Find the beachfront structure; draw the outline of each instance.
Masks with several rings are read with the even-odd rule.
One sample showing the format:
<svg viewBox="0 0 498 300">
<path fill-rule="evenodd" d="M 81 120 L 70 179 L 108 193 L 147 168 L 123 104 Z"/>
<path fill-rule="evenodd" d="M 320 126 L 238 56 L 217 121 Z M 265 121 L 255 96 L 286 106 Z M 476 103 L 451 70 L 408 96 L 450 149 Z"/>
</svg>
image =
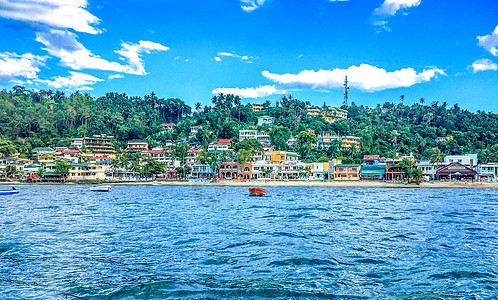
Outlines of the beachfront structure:
<svg viewBox="0 0 498 300">
<path fill-rule="evenodd" d="M 361 165 L 357 164 L 338 164 L 334 166 L 334 180 L 343 181 L 349 181 L 353 180 L 355 181 L 360 179 L 360 175 Z"/>
<path fill-rule="evenodd" d="M 330 123 L 337 122 L 335 121 L 347 119 L 348 111 L 340 108 L 334 107 L 327 107 L 327 108 L 321 111 L 321 115 L 324 120 Z"/>
<path fill-rule="evenodd" d="M 339 143 L 342 149 L 350 149 L 354 146 L 357 151 L 361 150 L 360 140 L 362 139 L 360 137 L 352 136 L 341 136 L 333 134 L 326 132 L 317 135 L 318 139 L 318 148 L 326 149 L 335 143 Z"/>
<path fill-rule="evenodd" d="M 309 175 L 309 169 L 311 169 L 311 167 L 309 168 L 303 163 L 299 161 L 295 160 L 296 161 L 285 161 L 281 163 L 279 167 L 280 167 L 277 171 L 277 178 L 287 180 L 292 179 L 296 180 L 297 179 L 307 179 Z"/>
<path fill-rule="evenodd" d="M 252 103 L 251 105 L 253 113 L 254 112 L 258 112 L 265 111 L 265 106 L 263 104 L 259 103 Z"/>
<path fill-rule="evenodd" d="M 77 181 L 101 181 L 105 180 L 106 176 L 105 175 L 105 171 L 110 169 L 110 166 L 103 164 L 74 163 L 71 163 L 68 173 L 68 180 Z"/>
<path fill-rule="evenodd" d="M 422 171 L 423 176 L 425 180 L 434 180 L 436 177 L 437 168 L 438 168 L 436 164 L 435 164 L 429 161 L 431 160 L 417 160 L 414 166 Z"/>
<path fill-rule="evenodd" d="M 498 164 L 496 163 L 489 163 L 487 164 L 479 164 L 477 167 L 478 179 L 482 181 L 498 182 Z"/>
<path fill-rule="evenodd" d="M 280 151 L 269 151 L 263 153 L 263 157 L 262 158 L 263 160 L 271 162 L 271 163 L 280 164 L 286 161 L 297 161 L 299 160 L 299 156 L 298 154 L 294 152 Z"/>
<path fill-rule="evenodd" d="M 261 126 L 261 125 L 265 124 L 269 126 L 273 125 L 273 123 L 275 118 L 270 116 L 261 116 L 257 118 L 257 126 Z"/>
<path fill-rule="evenodd" d="M 39 147 L 32 150 L 33 154 L 34 152 L 35 161 L 39 163 L 40 164 L 45 165 L 53 163 L 55 160 L 55 150 L 49 147 Z"/>
<path fill-rule="evenodd" d="M 330 169 L 329 162 L 325 162 L 321 163 L 313 163 L 311 164 L 311 168 L 310 170 L 311 174 L 310 176 L 312 180 L 319 180 L 323 181 L 331 179 L 330 178 Z"/>
<path fill-rule="evenodd" d="M 148 149 L 148 143 L 146 140 L 138 139 L 128 140 L 127 145 L 126 152 L 130 154 L 133 154 L 140 153 L 143 151 Z"/>
<path fill-rule="evenodd" d="M 92 152 L 94 157 L 99 157 L 106 156 L 110 158 L 116 158 L 116 152 L 112 144 L 113 136 L 108 135 L 104 134 L 98 135 L 93 135 L 93 137 L 84 137 L 84 147 Z"/>
<path fill-rule="evenodd" d="M 406 174 L 400 170 L 402 169 L 397 165 L 403 160 L 399 159 L 387 159 L 386 162 L 386 171 L 384 177 L 385 180 L 390 181 L 400 181 L 406 178 Z"/>
<path fill-rule="evenodd" d="M 472 169 L 474 169 L 478 164 L 478 159 L 477 154 L 466 154 L 462 155 L 449 155 L 444 157 L 444 164 L 450 164 L 454 162 L 457 162 L 463 165 L 468 166 Z"/>
<path fill-rule="evenodd" d="M 477 176 L 477 172 L 471 168 L 459 162 L 453 162 L 443 166 L 437 170 L 436 176 L 438 180 L 458 180 L 456 181 L 463 180 L 474 180 Z"/>
<path fill-rule="evenodd" d="M 211 167 L 207 164 L 197 163 L 199 164 L 193 164 L 191 167 L 191 172 L 189 178 L 190 179 L 213 179 L 214 177 L 214 172 Z"/>
<path fill-rule="evenodd" d="M 361 180 L 383 180 L 386 172 L 386 166 L 384 165 L 362 165 L 359 175 Z"/>
<path fill-rule="evenodd" d="M 251 178 L 251 163 L 247 162 L 242 165 L 236 161 L 226 161 L 220 163 L 219 168 L 219 180 L 247 180 Z"/>
<path fill-rule="evenodd" d="M 279 166 L 265 161 L 256 161 L 251 164 L 251 179 L 268 179 L 275 178 L 279 170 Z"/>
</svg>

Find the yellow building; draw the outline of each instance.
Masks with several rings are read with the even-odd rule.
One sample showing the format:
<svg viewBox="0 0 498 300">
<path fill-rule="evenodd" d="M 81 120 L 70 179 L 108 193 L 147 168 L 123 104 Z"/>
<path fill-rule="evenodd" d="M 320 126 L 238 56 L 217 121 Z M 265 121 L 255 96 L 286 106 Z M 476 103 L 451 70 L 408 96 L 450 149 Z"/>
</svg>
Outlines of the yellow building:
<svg viewBox="0 0 498 300">
<path fill-rule="evenodd" d="M 111 167 L 103 164 L 98 164 L 76 163 L 72 163 L 69 170 L 68 179 L 76 181 L 97 180 L 103 181 L 105 178 L 105 171 Z"/>
<path fill-rule="evenodd" d="M 348 111 L 340 108 L 332 107 L 328 107 L 328 108 L 321 111 L 322 118 L 326 121 L 330 123 L 336 122 L 336 121 L 340 120 L 347 119 Z"/>
<path fill-rule="evenodd" d="M 319 116 L 321 113 L 321 109 L 317 107 L 313 107 L 305 109 L 307 110 L 307 115 L 314 117 L 315 116 Z"/>
<path fill-rule="evenodd" d="M 268 151 L 270 152 L 265 152 L 264 156 L 264 160 L 268 161 L 268 159 L 271 163 L 280 164 L 286 161 L 296 161 L 300 158 L 298 154 L 293 152 L 279 151 Z"/>
<path fill-rule="evenodd" d="M 145 150 L 148 150 L 148 142 L 145 140 L 138 139 L 134 139 L 129 141 L 128 140 L 127 145 L 126 152 L 131 154 L 140 153 Z"/>
<path fill-rule="evenodd" d="M 253 112 L 260 112 L 265 110 L 263 104 L 259 103 L 251 103 Z"/>
</svg>

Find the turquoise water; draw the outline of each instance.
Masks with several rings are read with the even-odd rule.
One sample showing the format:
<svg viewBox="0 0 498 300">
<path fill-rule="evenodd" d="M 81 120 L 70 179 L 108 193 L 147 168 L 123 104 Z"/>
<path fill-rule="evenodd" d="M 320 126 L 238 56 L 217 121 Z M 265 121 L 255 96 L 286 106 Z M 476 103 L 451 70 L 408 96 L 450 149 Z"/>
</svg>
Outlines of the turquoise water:
<svg viewBox="0 0 498 300">
<path fill-rule="evenodd" d="M 305 299 L 428 298 L 489 299 L 498 296 L 498 189 L 416 189 L 293 187 L 268 187 L 268 197 L 249 197 L 248 188 L 192 186 L 113 186 L 110 193 L 91 193 L 87 185 L 45 186 L 21 186 L 21 195 L 0 196 L 0 299 L 162 299 L 166 298 L 211 299 L 243 298 L 260 299 Z"/>
</svg>

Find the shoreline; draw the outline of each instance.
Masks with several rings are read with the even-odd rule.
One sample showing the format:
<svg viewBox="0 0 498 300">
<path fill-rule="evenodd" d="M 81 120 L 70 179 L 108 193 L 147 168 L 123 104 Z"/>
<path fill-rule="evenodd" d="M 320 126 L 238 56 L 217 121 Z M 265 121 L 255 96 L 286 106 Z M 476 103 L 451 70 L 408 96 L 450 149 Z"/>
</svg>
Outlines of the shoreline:
<svg viewBox="0 0 498 300">
<path fill-rule="evenodd" d="M 207 182 L 169 181 L 153 181 L 107 182 L 98 183 L 100 185 L 136 185 L 171 186 L 230 186 L 251 187 L 255 186 L 262 187 L 275 187 L 279 186 L 284 187 L 369 187 L 398 188 L 475 188 L 498 189 L 498 182 L 424 182 L 419 185 L 412 183 L 373 181 L 284 181 L 258 181 L 239 182 L 235 181 Z M 0 185 L 48 185 L 52 184 L 61 185 L 96 185 L 97 183 L 79 182 L 53 183 L 31 183 L 14 181 L 12 182 L 0 182 Z"/>
</svg>

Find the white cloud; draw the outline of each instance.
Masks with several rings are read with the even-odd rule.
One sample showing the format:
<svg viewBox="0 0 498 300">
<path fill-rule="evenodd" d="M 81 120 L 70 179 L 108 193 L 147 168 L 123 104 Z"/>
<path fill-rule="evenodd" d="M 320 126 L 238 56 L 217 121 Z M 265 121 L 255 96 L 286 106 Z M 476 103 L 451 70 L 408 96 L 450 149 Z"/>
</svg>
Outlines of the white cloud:
<svg viewBox="0 0 498 300">
<path fill-rule="evenodd" d="M 92 25 L 98 24 L 100 20 L 85 9 L 88 4 L 86 0 L 23 0 L 19 1 L 9 0 L 0 0 L 0 17 L 11 19 L 27 23 L 44 24 L 51 27 L 62 28 L 69 28 L 79 32 L 94 34 L 102 32 Z"/>
<path fill-rule="evenodd" d="M 10 80 L 18 77 L 22 77 L 26 78 L 31 79 L 37 78 L 37 73 L 40 72 L 39 66 L 43 65 L 47 58 L 46 56 L 37 56 L 30 53 L 19 55 L 13 53 L 0 53 L 0 82 Z"/>
<path fill-rule="evenodd" d="M 375 9 L 373 13 L 373 14 L 378 15 L 383 15 L 394 16 L 399 10 L 408 8 L 412 7 L 416 7 L 420 5 L 421 4 L 421 0 L 385 0 L 381 7 Z"/>
<path fill-rule="evenodd" d="M 121 74 L 113 74 L 115 75 L 111 75 L 107 78 L 110 79 L 116 79 L 123 78 L 125 77 Z"/>
<path fill-rule="evenodd" d="M 220 57 L 214 57 L 214 60 L 218 62 L 222 61 Z"/>
<path fill-rule="evenodd" d="M 59 76 L 51 80 L 36 80 L 37 82 L 46 84 L 56 89 L 63 88 L 78 90 L 92 90 L 93 88 L 89 86 L 99 82 L 103 81 L 103 79 L 98 78 L 88 74 L 78 72 L 74 72 L 70 71 L 70 76 L 66 77 Z"/>
<path fill-rule="evenodd" d="M 359 66 L 352 66 L 347 69 L 319 70 L 320 71 L 309 70 L 305 70 L 297 74 L 276 74 L 265 71 L 261 72 L 263 76 L 277 83 L 278 87 L 288 89 L 328 89 L 342 87 L 345 76 L 347 75 L 350 82 L 350 86 L 364 91 L 371 92 L 394 88 L 405 87 L 409 87 L 415 84 L 429 81 L 438 74 L 445 74 L 441 69 L 433 68 L 418 73 L 412 68 L 405 68 L 392 72 L 388 72 L 384 69 L 379 68 L 366 64 L 362 64 Z"/>
<path fill-rule="evenodd" d="M 498 70 L 498 65 L 490 60 L 491 59 L 483 59 L 473 62 L 473 64 L 468 67 L 474 71 L 472 72 L 476 73 L 480 71 L 494 70 L 494 71 Z"/>
<path fill-rule="evenodd" d="M 110 62 L 97 55 L 93 54 L 80 43 L 76 40 L 77 36 L 75 34 L 65 30 L 51 29 L 50 30 L 36 33 L 36 40 L 46 46 L 45 50 L 51 55 L 60 58 L 60 62 L 62 66 L 69 67 L 75 70 L 88 69 L 94 69 L 121 72 L 125 72 L 126 67 L 116 62 Z"/>
<path fill-rule="evenodd" d="M 384 20 L 393 16 L 399 11 L 410 8 L 419 6 L 421 4 L 421 0 L 385 0 L 383 4 L 379 7 L 374 10 L 372 14 L 372 25 L 377 28 L 377 32 L 380 32 L 380 30 L 391 31 L 388 25 L 388 21 Z"/>
<path fill-rule="evenodd" d="M 498 45 L 498 26 L 496 26 L 496 27 L 492 33 L 488 35 L 483 36 L 479 36 L 477 37 L 478 41 L 478 45 L 489 51 L 493 56 L 498 56 L 498 51 L 497 47 Z"/>
<path fill-rule="evenodd" d="M 275 94 L 286 94 L 287 92 L 283 90 L 277 88 L 274 86 L 267 85 L 263 86 L 260 86 L 256 88 L 217 88 L 212 91 L 213 94 L 217 94 L 221 93 L 238 95 L 243 98 L 256 98 L 263 97 Z"/>
<path fill-rule="evenodd" d="M 80 43 L 76 40 L 77 36 L 75 34 L 65 30 L 51 29 L 46 31 L 36 33 L 36 40 L 46 46 L 44 49 L 51 55 L 60 58 L 61 65 L 77 70 L 86 69 L 93 69 L 111 71 L 139 75 L 144 75 L 146 74 L 143 62 L 140 56 L 144 53 L 151 53 L 151 51 L 165 51 L 170 49 L 158 43 L 147 41 L 141 41 L 137 44 L 130 44 L 123 42 L 120 50 L 114 51 L 121 55 L 121 59 L 127 62 L 129 65 L 123 65 L 117 62 L 111 62 L 104 59 L 88 50 Z"/>
<path fill-rule="evenodd" d="M 129 65 L 126 67 L 125 72 L 126 73 L 138 75 L 143 75 L 147 74 L 144 67 L 143 62 L 140 56 L 143 52 L 149 54 L 153 51 L 168 51 L 169 48 L 158 43 L 147 41 L 141 41 L 137 44 L 128 44 L 123 42 L 121 46 L 121 50 L 114 51 L 122 56 L 123 60 L 127 61 Z"/>
<path fill-rule="evenodd" d="M 256 57 L 244 55 L 239 55 L 234 53 L 224 52 L 218 52 L 218 57 L 216 58 L 215 56 L 215 60 L 217 61 L 221 61 L 221 58 L 219 57 L 228 57 L 237 58 L 244 62 L 248 63 L 252 63 L 252 60 L 257 59 L 259 59 L 259 57 Z"/>
<path fill-rule="evenodd" d="M 258 8 L 264 4 L 266 0 L 239 0 L 244 4 L 240 7 L 246 12 L 251 12 Z"/>
</svg>

